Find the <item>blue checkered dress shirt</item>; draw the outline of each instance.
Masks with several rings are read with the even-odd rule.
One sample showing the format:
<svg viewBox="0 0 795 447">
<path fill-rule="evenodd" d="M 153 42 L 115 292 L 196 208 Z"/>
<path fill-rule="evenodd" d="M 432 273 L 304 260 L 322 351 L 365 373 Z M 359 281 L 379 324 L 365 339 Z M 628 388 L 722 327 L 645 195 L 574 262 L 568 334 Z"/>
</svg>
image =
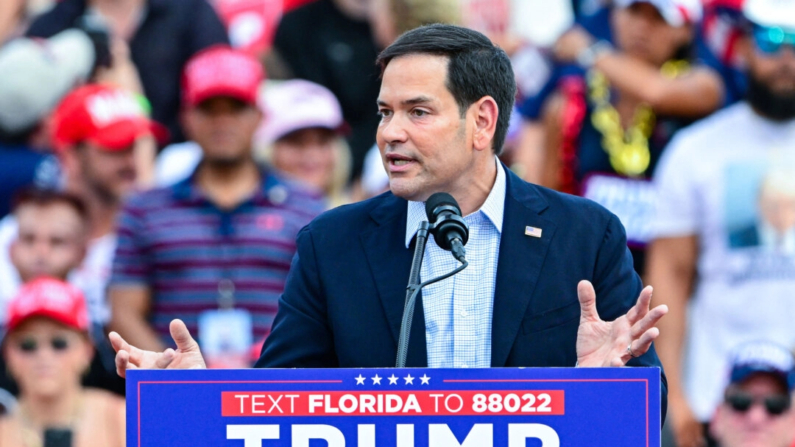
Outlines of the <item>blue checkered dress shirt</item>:
<svg viewBox="0 0 795 447">
<path fill-rule="evenodd" d="M 491 347 L 493 304 L 506 190 L 506 178 L 502 165 L 497 161 L 497 177 L 489 195 L 480 210 L 463 218 L 469 226 L 469 238 L 465 248 L 469 265 L 466 269 L 452 277 L 423 288 L 422 297 L 426 327 L 427 359 L 429 368 L 483 368 L 491 366 Z M 421 279 L 425 280 L 448 273 L 460 265 L 449 251 L 442 250 L 433 240 L 433 236 L 429 236 L 421 271 Z M 405 243 L 408 248 L 421 221 L 427 220 L 423 202 L 409 202 Z"/>
</svg>

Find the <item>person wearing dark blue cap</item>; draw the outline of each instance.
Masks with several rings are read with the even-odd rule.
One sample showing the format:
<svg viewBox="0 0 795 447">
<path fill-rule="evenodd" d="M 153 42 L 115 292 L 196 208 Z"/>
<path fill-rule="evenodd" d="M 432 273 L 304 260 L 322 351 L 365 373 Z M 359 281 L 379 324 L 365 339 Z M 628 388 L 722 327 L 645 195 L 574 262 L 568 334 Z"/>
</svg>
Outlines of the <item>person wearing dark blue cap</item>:
<svg viewBox="0 0 795 447">
<path fill-rule="evenodd" d="M 795 387 L 795 361 L 791 352 L 778 345 L 768 342 L 761 341 L 741 345 L 733 352 L 730 363 L 731 367 L 728 383 L 725 389 L 723 403 L 717 408 L 710 425 L 710 432 L 721 447 L 791 447 L 795 441 L 795 413 L 792 409 L 792 394 Z"/>
</svg>

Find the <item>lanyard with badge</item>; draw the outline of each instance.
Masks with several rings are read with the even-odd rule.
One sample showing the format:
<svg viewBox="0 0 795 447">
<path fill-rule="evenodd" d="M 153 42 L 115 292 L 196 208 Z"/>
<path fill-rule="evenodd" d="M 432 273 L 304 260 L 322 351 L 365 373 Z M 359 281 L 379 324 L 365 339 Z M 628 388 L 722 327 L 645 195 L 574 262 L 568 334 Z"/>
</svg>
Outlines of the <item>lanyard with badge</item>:
<svg viewBox="0 0 795 447">
<path fill-rule="evenodd" d="M 253 343 L 253 324 L 251 314 L 246 309 L 235 308 L 235 286 L 229 266 L 231 243 L 229 239 L 230 231 L 221 231 L 221 236 L 224 240 L 222 247 L 224 266 L 222 277 L 218 283 L 218 309 L 209 310 L 201 313 L 198 318 L 198 332 L 199 342 L 208 367 L 213 368 L 250 368 L 249 351 Z M 231 214 L 225 214 L 223 219 L 231 219 Z M 226 225 L 231 225 L 227 220 Z"/>
</svg>

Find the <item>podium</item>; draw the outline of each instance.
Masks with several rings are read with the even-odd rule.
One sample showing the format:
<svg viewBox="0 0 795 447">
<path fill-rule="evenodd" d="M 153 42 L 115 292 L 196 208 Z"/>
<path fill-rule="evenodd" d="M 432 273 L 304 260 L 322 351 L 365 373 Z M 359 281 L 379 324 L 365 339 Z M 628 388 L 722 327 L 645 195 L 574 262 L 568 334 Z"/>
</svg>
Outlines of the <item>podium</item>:
<svg viewBox="0 0 795 447">
<path fill-rule="evenodd" d="M 187 446 L 272 447 L 569 447 L 660 447 L 660 370 L 656 368 L 571 368 L 405 369 L 386 368 L 382 369 L 262 369 L 240 370 L 130 370 L 127 374 L 127 447 Z"/>
</svg>

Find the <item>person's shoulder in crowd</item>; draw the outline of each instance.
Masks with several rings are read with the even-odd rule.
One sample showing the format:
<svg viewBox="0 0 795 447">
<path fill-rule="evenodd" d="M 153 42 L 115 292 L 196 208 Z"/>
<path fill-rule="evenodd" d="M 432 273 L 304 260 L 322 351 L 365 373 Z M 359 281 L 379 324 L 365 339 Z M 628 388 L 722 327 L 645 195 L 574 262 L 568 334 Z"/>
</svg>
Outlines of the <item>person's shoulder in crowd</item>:
<svg viewBox="0 0 795 447">
<path fill-rule="evenodd" d="M 307 45 L 311 42 L 316 42 L 319 35 L 317 32 L 307 33 L 307 29 L 317 30 L 328 28 L 331 23 L 329 19 L 341 15 L 332 5 L 330 0 L 315 0 L 286 13 L 279 21 L 274 37 L 274 47 L 283 53 L 282 57 L 288 58 L 298 56 L 290 53 L 295 50 L 302 50 L 294 45 Z"/>
<path fill-rule="evenodd" d="M 314 216 L 316 216 L 328 209 L 328 201 L 322 192 L 300 181 L 288 177 L 280 173 L 273 169 L 263 169 L 263 174 L 268 177 L 272 177 L 274 186 L 284 186 L 287 190 L 287 199 L 283 202 L 282 206 L 295 208 L 306 211 Z M 274 194 L 270 182 L 265 184 L 268 194 Z"/>
<path fill-rule="evenodd" d="M 341 231 L 348 231 L 355 228 L 364 229 L 374 222 L 373 212 L 379 208 L 387 221 L 401 216 L 401 207 L 406 208 L 407 201 L 395 196 L 388 191 L 377 196 L 361 201 L 336 207 L 324 212 L 314 219 L 306 228 L 314 232 L 334 234 Z"/>
<path fill-rule="evenodd" d="M 569 238 L 575 235 L 579 238 L 587 238 L 590 244 L 596 241 L 602 242 L 607 238 L 615 240 L 623 240 L 625 236 L 623 226 L 616 215 L 600 204 L 589 199 L 518 180 L 523 183 L 525 189 L 532 190 L 546 203 L 538 207 L 540 217 L 551 221 L 560 228 L 564 229 Z"/>
<path fill-rule="evenodd" d="M 78 19 L 88 11 L 87 0 L 60 0 L 49 10 L 38 16 L 31 24 L 25 34 L 29 36 L 48 38 L 64 30 L 75 26 Z M 149 8 L 165 10 L 172 14 L 183 17 L 191 17 L 198 7 L 204 6 L 208 0 L 149 0 Z"/>
<path fill-rule="evenodd" d="M 4 216 L 11 211 L 14 194 L 22 188 L 33 186 L 41 188 L 56 188 L 60 180 L 60 168 L 57 158 L 52 154 L 43 152 L 24 146 L 7 146 L 0 143 L 0 217 Z"/>
<path fill-rule="evenodd" d="M 693 152 L 701 152 L 705 154 L 712 151 L 719 151 L 724 148 L 723 144 L 731 135 L 735 135 L 738 130 L 746 128 L 748 116 L 751 112 L 749 105 L 745 102 L 739 102 L 720 110 L 680 130 L 674 137 L 670 145 L 674 150 Z"/>
<path fill-rule="evenodd" d="M 181 183 L 169 186 L 150 189 L 136 192 L 131 194 L 125 199 L 124 208 L 129 212 L 142 211 L 140 212 L 149 211 L 160 208 L 167 208 L 172 206 L 174 202 L 174 188 Z"/>
<path fill-rule="evenodd" d="M 91 446 L 114 447 L 124 445 L 126 405 L 123 398 L 104 390 L 87 388 L 82 391 L 84 416 L 73 428 L 75 439 L 81 440 L 80 446 Z M 0 416 L 0 445 L 10 447 L 23 447 L 28 445 L 22 434 L 24 430 L 25 423 L 19 414 L 14 412 Z"/>
<path fill-rule="evenodd" d="M 299 182 L 288 178 L 270 169 L 263 169 L 262 172 L 265 191 L 271 202 L 282 207 L 298 210 L 310 215 L 318 215 L 327 208 L 327 201 L 322 193 Z M 172 185 L 150 189 L 132 194 L 126 201 L 125 208 L 129 211 L 148 211 L 175 206 L 175 202 L 183 200 L 190 195 L 191 184 L 193 180 L 191 176 Z"/>
<path fill-rule="evenodd" d="M 105 419 L 104 425 L 109 429 L 112 434 L 115 430 L 123 429 L 126 406 L 124 398 L 105 390 L 90 388 L 85 388 L 83 391 L 86 407 L 93 409 L 92 413 L 99 419 Z M 99 424 L 99 420 L 95 421 Z"/>
<path fill-rule="evenodd" d="M 63 0 L 58 2 L 48 11 L 43 13 L 33 20 L 26 32 L 27 36 L 47 38 L 51 37 L 59 32 L 74 26 L 77 19 L 83 15 L 86 11 L 86 0 Z"/>
</svg>

